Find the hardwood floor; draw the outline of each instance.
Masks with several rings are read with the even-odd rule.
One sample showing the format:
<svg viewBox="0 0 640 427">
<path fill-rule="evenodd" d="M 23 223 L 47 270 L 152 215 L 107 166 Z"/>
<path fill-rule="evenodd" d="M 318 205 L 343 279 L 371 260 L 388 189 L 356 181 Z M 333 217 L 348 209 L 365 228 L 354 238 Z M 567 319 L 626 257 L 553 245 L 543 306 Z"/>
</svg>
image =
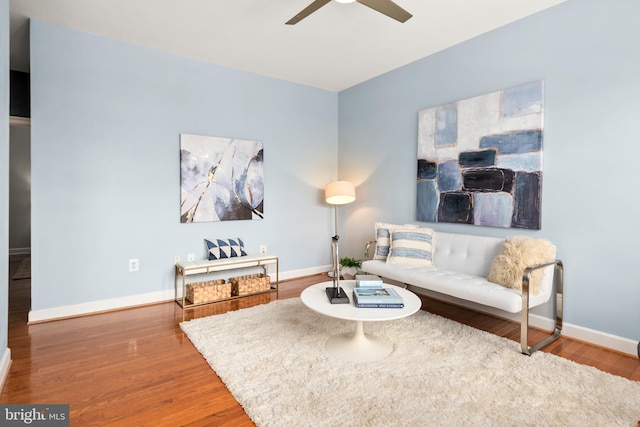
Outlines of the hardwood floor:
<svg viewBox="0 0 640 427">
<path fill-rule="evenodd" d="M 184 313 L 176 303 L 170 302 L 88 316 L 30 325 L 26 324 L 30 301 L 30 280 L 10 280 L 9 341 L 13 362 L 0 397 L 0 403 L 70 403 L 71 425 L 90 426 L 252 426 L 251 420 L 179 328 Z M 544 350 L 622 377 L 640 381 L 640 362 L 635 358 L 562 337 Z M 423 297 L 423 309 L 514 340 L 519 339 L 519 325 L 429 299 Z M 188 310 L 184 315 L 184 320 L 221 313 L 267 302 L 276 295 L 272 294 L 219 303 Z M 309 285 L 326 280 L 325 274 L 281 282 L 280 299 L 296 297 Z M 16 269 L 19 259 L 11 258 L 10 275 Z M 532 339 L 537 339 L 536 333 L 532 333 Z"/>
</svg>

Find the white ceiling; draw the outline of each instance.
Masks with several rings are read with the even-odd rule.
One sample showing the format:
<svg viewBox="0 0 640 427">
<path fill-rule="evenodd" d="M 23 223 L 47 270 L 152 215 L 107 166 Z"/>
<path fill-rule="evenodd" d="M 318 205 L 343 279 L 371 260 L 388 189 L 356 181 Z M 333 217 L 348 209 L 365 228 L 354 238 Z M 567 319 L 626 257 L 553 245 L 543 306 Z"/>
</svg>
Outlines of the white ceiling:
<svg viewBox="0 0 640 427">
<path fill-rule="evenodd" d="M 11 69 L 28 71 L 28 17 L 138 45 L 157 49 L 212 63 L 333 91 L 342 90 L 481 34 L 565 1 L 561 0 L 394 0 L 415 16 L 402 24 L 359 3 L 342 4 L 333 1 L 296 25 L 291 26 L 283 24 L 313 1 L 311 0 L 11 0 Z"/>
</svg>

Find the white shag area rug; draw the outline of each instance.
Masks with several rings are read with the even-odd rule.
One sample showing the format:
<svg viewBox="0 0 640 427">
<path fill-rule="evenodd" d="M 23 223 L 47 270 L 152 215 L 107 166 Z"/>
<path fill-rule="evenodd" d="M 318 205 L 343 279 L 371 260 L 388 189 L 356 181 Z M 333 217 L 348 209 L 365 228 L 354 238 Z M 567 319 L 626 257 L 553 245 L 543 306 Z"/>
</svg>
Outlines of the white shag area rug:
<svg viewBox="0 0 640 427">
<path fill-rule="evenodd" d="M 354 331 L 354 323 L 333 319 L 317 314 L 303 305 L 298 297 L 181 323 L 183 330 L 257 426 L 419 426 L 432 425 L 455 426 L 636 426 L 640 418 L 640 383 L 619 377 L 540 351 L 529 357 L 520 354 L 517 343 L 423 311 L 404 319 L 382 322 L 365 322 L 365 332 L 383 337 L 394 343 L 394 352 L 384 361 L 358 364 L 329 358 L 324 345 L 332 334 Z"/>
</svg>

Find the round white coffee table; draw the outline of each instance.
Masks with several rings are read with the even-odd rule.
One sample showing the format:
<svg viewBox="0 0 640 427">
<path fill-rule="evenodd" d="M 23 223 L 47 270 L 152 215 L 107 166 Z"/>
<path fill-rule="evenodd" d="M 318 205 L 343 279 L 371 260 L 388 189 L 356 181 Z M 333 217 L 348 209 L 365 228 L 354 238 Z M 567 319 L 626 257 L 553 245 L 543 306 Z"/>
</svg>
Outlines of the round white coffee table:
<svg viewBox="0 0 640 427">
<path fill-rule="evenodd" d="M 413 293 L 403 288 L 384 283 L 383 287 L 391 287 L 403 298 L 404 308 L 357 308 L 353 302 L 352 292 L 355 285 L 355 280 L 340 280 L 340 286 L 346 293 L 350 300 L 350 304 L 330 304 L 325 289 L 333 285 L 333 281 L 323 282 L 310 286 L 301 293 L 301 300 L 308 307 L 314 311 L 327 316 L 340 319 L 355 321 L 355 332 L 335 335 L 329 338 L 326 344 L 326 348 L 331 355 L 344 360 L 356 362 L 368 362 L 385 359 L 393 352 L 393 345 L 385 339 L 364 333 L 363 326 L 363 321 L 385 321 L 403 318 L 416 313 L 421 307 L 421 299 Z"/>
</svg>

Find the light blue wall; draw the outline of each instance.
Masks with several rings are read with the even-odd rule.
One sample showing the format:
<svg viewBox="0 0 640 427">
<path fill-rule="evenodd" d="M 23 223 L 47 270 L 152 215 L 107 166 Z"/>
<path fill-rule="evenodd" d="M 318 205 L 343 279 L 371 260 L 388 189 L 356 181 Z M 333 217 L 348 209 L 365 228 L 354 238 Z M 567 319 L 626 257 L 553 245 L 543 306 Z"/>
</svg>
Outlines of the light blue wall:
<svg viewBox="0 0 640 427">
<path fill-rule="evenodd" d="M 339 95 L 340 177 L 357 182 L 357 202 L 344 207 L 344 252 L 359 256 L 362 241 L 371 238 L 375 221 L 415 222 L 416 180 L 417 112 L 422 109 L 537 80 L 545 81 L 545 134 L 542 212 L 542 231 L 532 232 L 463 225 L 420 223 L 444 231 L 500 236 L 526 234 L 551 240 L 559 247 L 559 256 L 565 263 L 565 320 L 573 324 L 635 340 L 640 339 L 640 279 L 637 271 L 639 234 L 637 224 L 640 207 L 636 182 L 640 146 L 637 141 L 640 91 L 640 3 L 635 0 L 570 0 L 565 3 L 466 42 L 344 91 Z"/>
<path fill-rule="evenodd" d="M 9 76 L 9 0 L 0 0 L 0 175 L 0 260 L 4 260 L 0 264 L 0 357 L 4 354 L 8 344 L 8 249 L 9 243 L 8 234 L 9 230 L 8 221 L 9 189 Z"/>
<path fill-rule="evenodd" d="M 332 210 L 321 200 L 323 185 L 337 177 L 337 94 L 322 90 L 234 70 L 131 45 L 37 21 L 31 21 L 32 166 L 32 309 L 37 310 L 173 289 L 173 256 L 195 252 L 197 258 L 205 258 L 204 238 L 244 237 L 249 252 L 257 253 L 262 243 L 281 258 L 280 271 L 286 272 L 329 264 Z M 179 133 L 187 133 L 261 140 L 265 150 L 265 220 L 190 224 L 180 224 Z M 128 273 L 129 258 L 139 258 L 140 272 Z"/>
<path fill-rule="evenodd" d="M 322 200 L 322 187 L 337 176 L 357 183 L 358 201 L 341 207 L 341 255 L 361 256 L 362 242 L 371 237 L 374 221 L 415 222 L 417 113 L 421 109 L 541 79 L 545 81 L 545 137 L 542 230 L 537 232 L 445 224 L 421 224 L 445 231 L 504 236 L 522 233 L 552 239 L 566 265 L 565 320 L 572 324 L 636 340 L 640 337 L 640 288 L 635 267 L 636 219 L 640 206 L 633 183 L 640 150 L 634 139 L 640 91 L 640 31 L 635 22 L 640 6 L 635 0 L 570 0 L 565 3 L 456 46 L 337 94 L 232 70 L 152 50 L 145 49 L 35 21 L 31 24 L 32 90 L 32 198 L 33 309 L 40 309 L 172 289 L 172 255 L 194 252 L 203 257 L 202 237 L 242 235 L 253 250 L 263 243 L 282 258 L 281 270 L 293 271 L 327 264 L 332 215 Z M 258 221 L 180 225 L 178 219 L 179 188 L 178 137 L 180 132 L 259 139 L 265 143 L 266 219 Z M 128 258 L 140 258 L 141 272 L 133 274 L 126 272 Z"/>
</svg>

